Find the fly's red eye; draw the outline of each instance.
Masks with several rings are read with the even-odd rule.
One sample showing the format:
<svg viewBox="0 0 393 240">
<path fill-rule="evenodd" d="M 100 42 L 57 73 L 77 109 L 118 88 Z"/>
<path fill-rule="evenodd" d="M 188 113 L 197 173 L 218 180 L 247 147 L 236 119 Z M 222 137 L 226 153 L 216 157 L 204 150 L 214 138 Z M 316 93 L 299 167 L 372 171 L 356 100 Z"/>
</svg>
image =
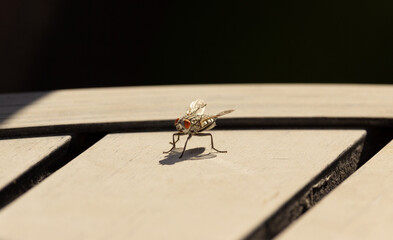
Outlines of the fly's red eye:
<svg viewBox="0 0 393 240">
<path fill-rule="evenodd" d="M 184 122 L 184 127 L 187 129 L 189 129 L 191 125 L 191 122 L 189 120 L 185 119 Z"/>
<path fill-rule="evenodd" d="M 175 124 L 177 124 L 179 120 L 179 119 L 178 117 L 175 121 Z"/>
</svg>

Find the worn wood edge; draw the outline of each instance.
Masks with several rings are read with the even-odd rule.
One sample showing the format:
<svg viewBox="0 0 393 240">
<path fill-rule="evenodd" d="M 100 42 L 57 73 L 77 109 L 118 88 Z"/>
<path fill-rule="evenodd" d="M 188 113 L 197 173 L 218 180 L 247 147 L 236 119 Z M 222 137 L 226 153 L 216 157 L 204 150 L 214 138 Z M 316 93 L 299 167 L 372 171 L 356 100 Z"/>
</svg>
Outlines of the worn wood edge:
<svg viewBox="0 0 393 240">
<path fill-rule="evenodd" d="M 69 146 L 71 141 L 71 136 L 67 136 L 66 141 L 61 145 L 48 154 L 38 162 L 34 165 L 25 170 L 25 171 L 10 182 L 4 187 L 0 191 L 0 210 L 8 204 L 26 192 L 34 186 L 50 175 L 54 170 L 55 166 L 59 164 L 59 161 L 65 157 L 68 151 Z"/>
<path fill-rule="evenodd" d="M 393 119 L 385 118 L 334 118 L 316 117 L 294 118 L 283 118 L 279 117 L 275 118 L 264 118 L 245 117 L 243 118 L 227 118 L 219 119 L 216 129 L 226 130 L 245 129 L 314 129 L 363 129 L 371 127 L 384 127 L 393 128 Z M 175 129 L 173 125 L 173 120 L 156 120 L 152 121 L 129 121 L 119 122 L 93 123 L 69 124 L 61 125 L 39 126 L 16 128 L 0 129 L 0 138 L 13 137 L 20 137 L 46 135 L 95 132 L 108 133 L 132 132 L 170 131 Z"/>
<path fill-rule="evenodd" d="M 324 197 L 348 177 L 356 171 L 363 148 L 366 136 L 365 132 L 362 137 L 351 146 L 345 150 L 328 166 L 284 204 L 274 213 L 258 226 L 255 230 L 245 237 L 245 239 L 272 239 L 308 210 L 320 201 Z"/>
<path fill-rule="evenodd" d="M 360 169 L 349 178 L 314 209 L 308 213 L 287 229 L 278 236 L 279 239 L 314 239 L 319 233 L 319 239 L 390 239 L 392 235 L 392 217 L 393 215 L 391 202 L 392 196 L 392 167 L 393 139 L 387 144 Z"/>
</svg>

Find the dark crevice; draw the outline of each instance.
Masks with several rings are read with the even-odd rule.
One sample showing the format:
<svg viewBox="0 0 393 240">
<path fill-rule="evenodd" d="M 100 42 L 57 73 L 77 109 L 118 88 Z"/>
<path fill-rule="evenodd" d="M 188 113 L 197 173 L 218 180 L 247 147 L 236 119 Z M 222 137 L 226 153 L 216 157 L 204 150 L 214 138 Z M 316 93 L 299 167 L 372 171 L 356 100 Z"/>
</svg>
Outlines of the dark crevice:
<svg viewBox="0 0 393 240">
<path fill-rule="evenodd" d="M 100 140 L 107 134 L 104 133 L 99 132 L 95 133 L 83 133 L 71 134 L 72 138 L 69 149 L 66 156 L 65 155 L 64 161 L 58 161 L 58 164 L 53 165 L 52 169 L 51 167 L 52 172 L 53 172 L 57 170 L 75 158 L 79 155 L 84 152 Z"/>
<path fill-rule="evenodd" d="M 393 139 L 393 127 L 369 127 L 365 129 L 367 130 L 367 132 L 366 141 L 365 139 L 364 147 L 358 166 L 359 167 L 360 167 L 364 164 L 376 154 Z"/>
<path fill-rule="evenodd" d="M 376 129 L 393 128 L 393 119 L 375 118 L 333 118 L 311 117 L 295 118 L 285 117 L 273 118 L 229 118 L 219 119 L 217 129 L 223 130 L 260 129 L 367 129 L 372 128 Z M 42 135 L 78 133 L 94 133 L 98 132 L 105 133 L 130 132 L 143 132 L 166 131 L 175 131 L 173 124 L 174 120 L 153 120 L 151 121 L 131 121 L 117 122 L 95 123 L 68 124 L 60 125 L 28 127 L 16 128 L 0 129 L 0 137 L 24 137 L 34 135 Z"/>
<path fill-rule="evenodd" d="M 27 170 L 13 181 L 0 190 L 0 209 L 1 209 L 38 184 L 77 156 L 98 141 L 105 135 L 101 134 L 85 134 L 81 133 L 72 135 L 71 141 L 63 145 L 51 153 L 32 167 Z"/>
</svg>

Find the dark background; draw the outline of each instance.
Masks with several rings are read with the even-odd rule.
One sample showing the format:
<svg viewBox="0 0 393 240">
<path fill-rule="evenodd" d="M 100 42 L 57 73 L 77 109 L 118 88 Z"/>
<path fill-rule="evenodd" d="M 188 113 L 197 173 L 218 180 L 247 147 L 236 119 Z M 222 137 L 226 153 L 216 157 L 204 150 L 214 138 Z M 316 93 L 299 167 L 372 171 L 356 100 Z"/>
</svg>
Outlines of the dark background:
<svg viewBox="0 0 393 240">
<path fill-rule="evenodd" d="M 0 8 L 0 92 L 12 92 L 46 90 L 64 88 L 140 85 L 209 83 L 290 83 L 294 82 L 335 83 L 393 83 L 393 0 L 343 1 L 227 1 L 219 2 L 205 1 L 167 1 L 37 0 L 33 1 L 11 0 L 1 0 Z"/>
</svg>

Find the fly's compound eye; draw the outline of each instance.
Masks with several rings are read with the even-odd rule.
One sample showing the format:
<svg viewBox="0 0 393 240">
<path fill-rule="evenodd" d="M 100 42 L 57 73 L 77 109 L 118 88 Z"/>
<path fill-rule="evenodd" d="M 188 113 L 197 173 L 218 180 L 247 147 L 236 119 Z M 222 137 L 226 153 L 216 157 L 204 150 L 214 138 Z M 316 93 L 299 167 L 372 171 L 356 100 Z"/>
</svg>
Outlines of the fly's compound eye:
<svg viewBox="0 0 393 240">
<path fill-rule="evenodd" d="M 184 122 L 184 127 L 187 129 L 189 129 L 191 125 L 191 122 L 189 120 L 185 119 Z"/>
<path fill-rule="evenodd" d="M 179 118 L 178 117 L 175 121 L 175 125 L 179 122 Z"/>
</svg>

